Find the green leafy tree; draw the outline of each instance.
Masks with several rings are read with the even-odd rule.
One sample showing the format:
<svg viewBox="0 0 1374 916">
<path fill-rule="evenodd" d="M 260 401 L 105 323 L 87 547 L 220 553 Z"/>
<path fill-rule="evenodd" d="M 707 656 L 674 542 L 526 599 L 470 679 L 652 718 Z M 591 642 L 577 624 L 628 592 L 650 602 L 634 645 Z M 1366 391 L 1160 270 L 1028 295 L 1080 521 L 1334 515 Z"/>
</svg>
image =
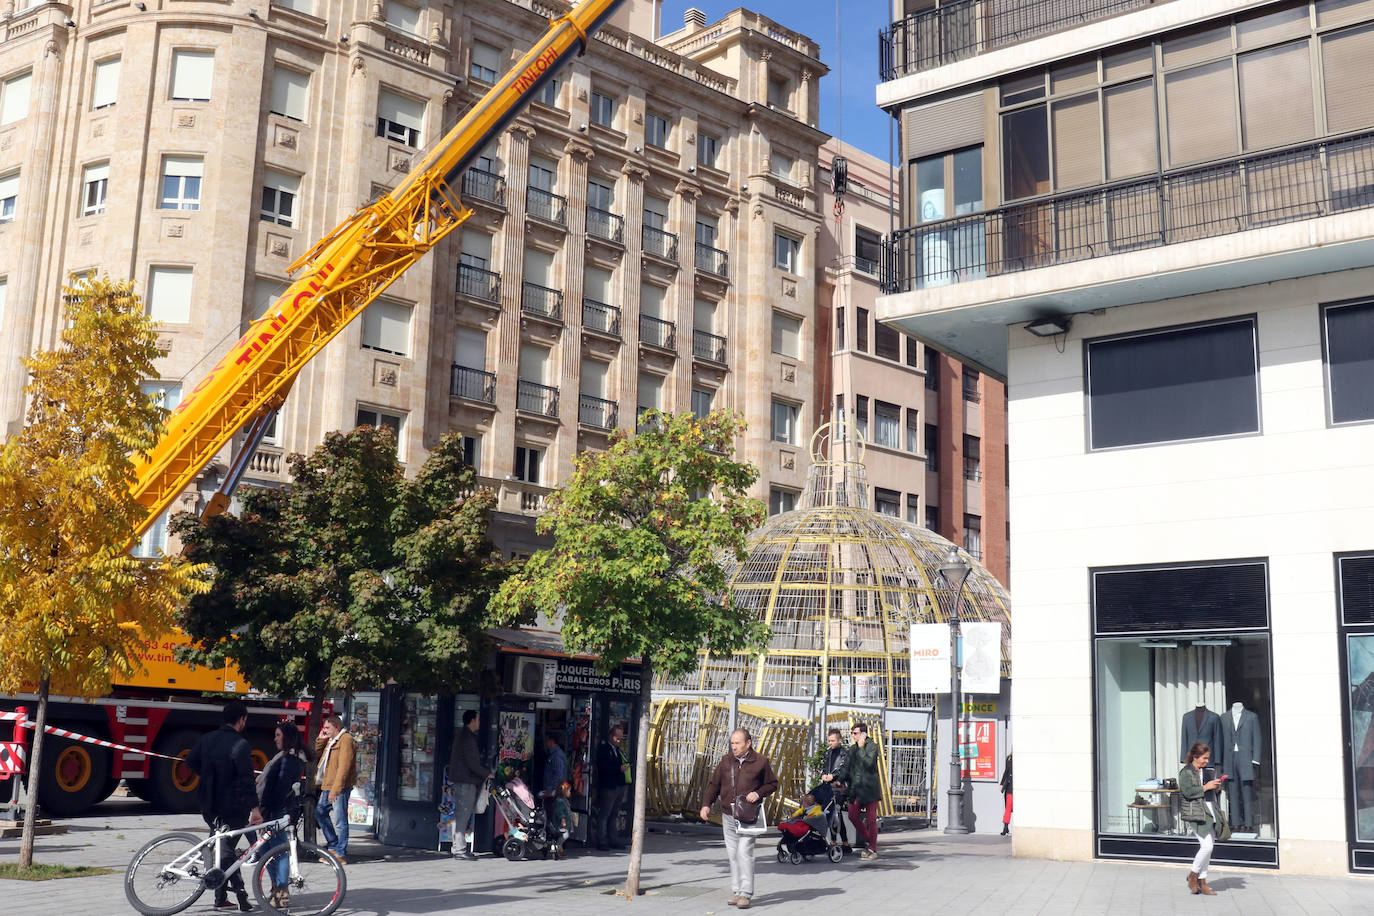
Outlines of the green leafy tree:
<svg viewBox="0 0 1374 916">
<path fill-rule="evenodd" d="M 331 433 L 309 457 L 294 455 L 288 459 L 292 483 L 284 488 L 243 490 L 241 513 L 215 516 L 206 521 L 185 514 L 174 518 L 171 528 L 181 537 L 186 556 L 214 569 L 210 590 L 189 603 L 180 623 L 193 642 L 180 656 L 193 663 L 218 665 L 231 658 L 254 687 L 282 696 L 325 696 L 330 689 L 397 681 L 424 692 L 442 692 L 466 685 L 486 659 L 489 647 L 484 632 L 488 600 L 504 573 L 486 533 L 494 495 L 476 487 L 473 470 L 463 464 L 460 437 L 445 436 L 413 479 L 407 479 L 396 457 L 396 439 L 388 428 L 361 427 L 350 432 Z M 309 733 L 317 732 L 319 712 L 313 705 Z"/>
<path fill-rule="evenodd" d="M 733 446 L 744 425 L 733 413 L 714 412 L 705 418 L 648 411 L 640 419 L 640 434 L 615 438 L 606 452 L 580 454 L 567 484 L 550 497 L 548 511 L 538 522 L 538 532 L 552 535 L 553 547 L 536 553 L 520 571 L 505 582 L 493 603 L 493 616 L 510 623 L 528 619 L 539 610 L 562 621 L 563 640 L 572 651 L 596 654 L 607 671 L 634 657 L 642 664 L 641 706 L 637 745 L 633 839 L 625 893 L 632 900 L 639 892 L 646 800 L 646 770 L 653 676 L 681 676 L 694 668 L 702 646 L 722 657 L 764 645 L 768 629 L 753 613 L 732 603 L 721 561 L 725 555 L 744 560 L 747 533 L 764 520 L 765 506 L 745 493 L 757 476 L 756 468 L 733 460 Z"/>
<path fill-rule="evenodd" d="M 141 381 L 157 377 L 154 361 L 158 356 L 156 324 L 148 319 L 130 283 L 100 279 L 64 289 L 66 326 L 57 349 L 37 354 L 24 362 L 31 375 L 25 424 L 0 450 L 0 691 L 36 690 L 39 698 L 29 768 L 28 792 L 19 862 L 21 869 L 32 866 L 35 806 L 39 793 L 49 693 L 93 697 L 109 692 L 113 676 L 136 673 L 140 632 L 168 632 L 185 597 L 206 588 L 201 569 L 177 558 L 136 559 L 128 554 L 148 513 L 133 497 L 134 456 L 147 453 L 161 435 L 166 412 L 141 389 Z"/>
</svg>

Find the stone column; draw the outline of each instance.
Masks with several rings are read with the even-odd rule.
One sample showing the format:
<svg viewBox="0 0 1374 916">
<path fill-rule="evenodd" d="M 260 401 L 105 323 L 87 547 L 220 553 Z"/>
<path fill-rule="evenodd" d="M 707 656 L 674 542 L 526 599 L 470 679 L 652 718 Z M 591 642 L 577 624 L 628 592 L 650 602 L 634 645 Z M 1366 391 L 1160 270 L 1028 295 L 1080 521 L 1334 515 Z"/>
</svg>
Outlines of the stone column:
<svg viewBox="0 0 1374 916">
<path fill-rule="evenodd" d="M 560 339 L 558 384 L 561 404 L 568 405 L 561 417 L 562 435 L 557 444 L 557 480 L 565 480 L 572 474 L 572 460 L 578 449 L 578 421 L 580 394 L 582 308 L 585 284 L 585 253 L 590 246 L 586 233 L 587 186 L 589 165 L 595 153 L 592 147 L 574 138 L 565 143 L 567 181 L 564 186 L 567 199 L 568 232 L 565 240 L 563 264 L 563 317 L 564 329 Z"/>
<path fill-rule="evenodd" d="M 521 285 L 524 269 L 525 229 L 524 209 L 529 167 L 529 145 L 536 132 L 526 125 L 515 125 L 508 130 L 506 148 L 507 216 L 500 248 L 493 251 L 494 263 L 491 268 L 501 275 L 501 312 L 498 320 L 496 358 L 491 370 L 495 375 L 497 409 L 491 422 L 492 476 L 501 480 L 513 469 L 521 318 Z M 515 511 L 513 507 L 501 506 L 508 511 Z"/>
<path fill-rule="evenodd" d="M 692 335 L 695 302 L 696 228 L 697 203 L 702 193 L 701 187 L 693 181 L 681 180 L 675 190 L 676 218 L 679 234 L 679 268 L 676 285 L 678 306 L 677 316 L 678 328 L 678 361 L 686 367 L 680 374 L 673 396 L 675 410 L 682 410 L 690 407 Z M 716 406 L 724 406 L 725 392 L 722 388 Z"/>
<path fill-rule="evenodd" d="M 650 176 L 646 168 L 628 161 L 621 170 L 626 177 L 623 209 L 625 218 L 625 254 L 622 264 L 620 283 L 621 331 L 623 347 L 614 371 L 615 392 L 620 409 L 618 427 L 633 429 L 638 415 L 638 357 L 640 294 L 643 272 L 643 219 L 644 183 Z"/>
</svg>

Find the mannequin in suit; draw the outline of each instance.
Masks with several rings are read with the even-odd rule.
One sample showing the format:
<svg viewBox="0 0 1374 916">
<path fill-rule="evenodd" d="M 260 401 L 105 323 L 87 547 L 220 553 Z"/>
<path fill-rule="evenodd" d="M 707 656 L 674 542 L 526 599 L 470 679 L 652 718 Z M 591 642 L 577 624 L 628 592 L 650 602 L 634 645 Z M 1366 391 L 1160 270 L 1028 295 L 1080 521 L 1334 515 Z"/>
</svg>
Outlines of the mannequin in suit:
<svg viewBox="0 0 1374 916">
<path fill-rule="evenodd" d="M 1183 714 L 1182 725 L 1180 763 L 1186 763 L 1188 751 L 1195 742 L 1201 742 L 1213 749 L 1212 764 L 1219 767 L 1224 765 L 1226 746 L 1223 741 L 1222 724 L 1219 716 L 1200 702 L 1194 710 Z"/>
<path fill-rule="evenodd" d="M 1241 702 L 1234 702 L 1229 710 L 1221 716 L 1222 742 L 1225 749 L 1223 772 L 1230 777 L 1226 782 L 1231 824 L 1239 831 L 1251 831 L 1258 823 L 1255 802 L 1254 784 L 1260 764 L 1261 750 L 1261 738 L 1258 714 L 1245 708 Z"/>
</svg>

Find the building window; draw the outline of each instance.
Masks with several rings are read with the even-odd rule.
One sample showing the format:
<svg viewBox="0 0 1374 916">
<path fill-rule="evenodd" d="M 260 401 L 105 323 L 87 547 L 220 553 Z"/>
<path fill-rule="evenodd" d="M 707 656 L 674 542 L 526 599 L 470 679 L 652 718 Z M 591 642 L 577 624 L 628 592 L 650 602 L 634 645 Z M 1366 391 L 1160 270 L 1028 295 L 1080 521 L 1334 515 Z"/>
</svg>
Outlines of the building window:
<svg viewBox="0 0 1374 916">
<path fill-rule="evenodd" d="M 109 162 L 97 164 L 86 166 L 83 171 L 83 182 L 81 216 L 91 216 L 105 213 L 109 174 Z"/>
<path fill-rule="evenodd" d="M 878 356 L 895 362 L 901 360 L 901 335 L 894 329 L 879 322 L 874 328 L 874 353 Z"/>
<path fill-rule="evenodd" d="M 772 175 L 786 182 L 791 182 L 794 168 L 794 162 L 792 158 L 782 153 L 774 152 L 770 156 L 770 171 Z"/>
<path fill-rule="evenodd" d="M 472 45 L 469 73 L 470 78 L 489 85 L 494 84 L 501 69 L 501 51 L 495 47 L 478 42 Z"/>
<path fill-rule="evenodd" d="M 641 372 L 638 377 L 637 390 L 637 414 L 641 414 L 647 410 L 663 410 L 663 397 L 664 377 L 653 373 Z"/>
<path fill-rule="evenodd" d="M 1352 782 L 1359 790 L 1347 794 L 1348 822 L 1354 826 L 1352 857 L 1367 862 L 1371 844 L 1374 844 L 1374 794 L 1368 790 L 1374 780 L 1374 717 L 1371 713 L 1374 685 L 1374 556 L 1367 552 L 1337 557 L 1341 667 L 1343 676 L 1341 687 L 1345 734 L 1349 736 L 1348 753 L 1352 753 Z"/>
<path fill-rule="evenodd" d="M 8 124 L 24 119 L 29 110 L 32 76 L 30 71 L 5 80 L 0 86 L 0 125 Z"/>
<path fill-rule="evenodd" d="M 775 267 L 790 273 L 798 274 L 801 272 L 800 259 L 801 241 L 781 232 L 775 232 Z"/>
<path fill-rule="evenodd" d="M 691 394 L 691 406 L 694 416 L 702 420 L 709 415 L 713 407 L 714 391 L 707 389 L 693 388 Z"/>
<path fill-rule="evenodd" d="M 1327 392 L 1330 423 L 1338 424 L 1374 420 L 1374 301 L 1348 305 L 1328 306 L 1323 310 L 1323 328 L 1327 377 Z"/>
<path fill-rule="evenodd" d="M 159 205 L 160 209 L 189 210 L 200 210 L 201 189 L 203 172 L 203 160 L 199 157 L 165 156 L 163 160 L 162 177 L 162 191 Z"/>
<path fill-rule="evenodd" d="M 539 88 L 535 97 L 533 100 L 549 107 L 557 107 L 561 84 L 561 81 L 555 78 L 548 78 Z"/>
<path fill-rule="evenodd" d="M 862 352 L 868 352 L 869 346 L 869 313 L 868 309 L 856 308 L 856 349 Z"/>
<path fill-rule="evenodd" d="M 517 446 L 515 452 L 514 476 L 516 480 L 536 484 L 541 482 L 540 473 L 543 454 L 543 450 L 525 446 Z"/>
<path fill-rule="evenodd" d="M 919 453 L 921 432 L 918 418 L 919 412 L 915 409 L 907 408 L 906 413 L 906 450 L 914 454 Z"/>
<path fill-rule="evenodd" d="M 696 240 L 697 244 L 712 248 L 716 247 L 718 235 L 718 226 L 716 220 L 708 216 L 700 216 L 696 222 Z"/>
<path fill-rule="evenodd" d="M 594 179 L 589 179 L 587 187 L 587 203 L 589 207 L 608 213 L 613 212 L 615 191 L 614 186 Z"/>
<path fill-rule="evenodd" d="M 965 514 L 964 523 L 963 546 L 975 560 L 982 560 L 981 539 L 981 517 L 974 515 Z"/>
<path fill-rule="evenodd" d="M 590 116 L 593 123 L 607 128 L 613 128 L 617 105 L 614 97 L 593 91 L 591 95 Z"/>
<path fill-rule="evenodd" d="M 140 389 L 144 395 L 153 399 L 157 406 L 169 411 L 174 410 L 180 404 L 182 396 L 182 387 L 180 383 L 172 382 L 149 380 L 140 383 Z"/>
<path fill-rule="evenodd" d="M 919 342 L 910 337 L 905 337 L 905 361 L 907 366 L 913 368 L 919 368 L 920 348 Z"/>
<path fill-rule="evenodd" d="M 132 548 L 130 552 L 133 557 L 145 559 L 152 559 L 164 555 L 166 551 L 168 528 L 168 521 L 171 510 L 169 509 L 160 514 L 154 522 L 144 534 L 139 543 Z"/>
<path fill-rule="evenodd" d="M 858 270 L 872 275 L 876 275 L 882 256 L 882 245 L 881 236 L 877 233 L 861 227 L 856 226 L 854 243 L 855 265 Z"/>
<path fill-rule="evenodd" d="M 272 0 L 272 5 L 287 8 L 299 12 L 309 14 L 313 14 L 315 0 Z"/>
<path fill-rule="evenodd" d="M 980 385 L 980 373 L 966 366 L 963 368 L 962 391 L 964 400 L 975 403 L 981 402 Z"/>
<path fill-rule="evenodd" d="M 965 434 L 963 438 L 964 464 L 964 479 L 970 481 L 978 481 L 982 480 L 981 465 L 981 442 L 979 437 Z"/>
<path fill-rule="evenodd" d="M 1095 449 L 1230 436 L 1259 432 L 1259 405 L 1255 319 L 1247 318 L 1087 342 L 1087 376 L 1090 448 Z"/>
<path fill-rule="evenodd" d="M 796 359 L 800 354 L 800 341 L 801 319 L 779 312 L 774 310 L 772 320 L 772 352 L 777 354 Z"/>
<path fill-rule="evenodd" d="M 938 507 L 927 504 L 925 511 L 925 526 L 929 531 L 938 532 Z"/>
<path fill-rule="evenodd" d="M 869 398 L 866 396 L 855 396 L 855 423 L 858 433 L 866 440 L 868 440 L 869 434 Z"/>
<path fill-rule="evenodd" d="M 874 505 L 875 511 L 881 514 L 893 517 L 901 517 L 901 494 L 895 491 L 874 487 Z"/>
<path fill-rule="evenodd" d="M 270 109 L 271 113 L 297 121 L 304 121 L 306 116 L 310 78 L 308 74 L 277 65 L 273 72 L 271 104 Z"/>
<path fill-rule="evenodd" d="M 404 416 L 376 408 L 368 408 L 360 406 L 357 410 L 355 426 L 371 426 L 377 428 L 389 428 L 395 436 L 397 447 L 397 457 L 400 458 L 400 447 L 404 425 Z"/>
<path fill-rule="evenodd" d="M 260 214 L 261 220 L 288 227 L 296 227 L 296 214 L 295 205 L 300 189 L 300 177 L 268 169 L 264 176 Z"/>
<path fill-rule="evenodd" d="M 385 20 L 390 25 L 413 36 L 421 36 L 421 10 L 416 4 L 399 0 L 387 0 L 385 12 Z"/>
<path fill-rule="evenodd" d="M 928 471 L 939 471 L 939 451 L 938 426 L 927 422 L 924 426 L 925 464 Z"/>
<path fill-rule="evenodd" d="M 768 514 L 772 516 L 795 510 L 799 494 L 795 491 L 776 487 L 770 487 Z"/>
<path fill-rule="evenodd" d="M 876 400 L 874 406 L 873 429 L 873 441 L 875 445 L 893 449 L 901 449 L 901 408 L 896 405 Z"/>
<path fill-rule="evenodd" d="M 376 300 L 363 311 L 361 341 L 361 347 L 401 356 L 408 356 L 412 310 L 410 306 L 385 300 Z"/>
<path fill-rule="evenodd" d="M 839 351 L 845 349 L 845 311 L 844 307 L 837 307 L 835 313 L 836 317 L 835 330 L 836 350 Z"/>
<path fill-rule="evenodd" d="M 646 144 L 661 148 L 666 148 L 670 134 L 670 123 L 668 119 L 650 112 L 646 117 Z"/>
<path fill-rule="evenodd" d="M 937 352 L 930 347 L 923 345 L 925 373 L 925 389 L 935 392 L 939 387 L 939 362 Z"/>
<path fill-rule="evenodd" d="M 703 166 L 717 169 L 718 156 L 720 144 L 720 137 L 705 133 L 699 133 L 697 144 L 697 164 Z"/>
<path fill-rule="evenodd" d="M 540 190 L 552 193 L 555 189 L 557 164 L 550 160 L 532 157 L 529 164 L 529 186 Z"/>
<path fill-rule="evenodd" d="M 175 50 L 172 58 L 171 98 L 175 101 L 205 102 L 210 100 L 214 69 L 214 55 L 213 51 L 187 50 Z"/>
<path fill-rule="evenodd" d="M 906 522 L 918 525 L 921 523 L 921 518 L 919 504 L 919 496 L 916 494 L 908 494 L 906 498 Z"/>
<path fill-rule="evenodd" d="M 97 110 L 108 108 L 116 105 L 121 59 L 116 57 L 111 59 L 100 61 L 95 64 L 92 85 L 91 108 Z"/>
<path fill-rule="evenodd" d="M 193 273 L 190 267 L 154 267 L 150 269 L 148 292 L 145 307 L 148 317 L 168 324 L 185 324 L 190 322 Z"/>
<path fill-rule="evenodd" d="M 798 405 L 783 402 L 775 399 L 772 403 L 772 441 L 795 445 L 800 445 L 800 431 L 799 427 L 800 409 Z"/>
<path fill-rule="evenodd" d="M 425 110 L 425 104 L 420 100 L 404 96 L 382 87 L 378 95 L 377 136 L 417 149 L 422 143 L 422 129 Z"/>
<path fill-rule="evenodd" d="M 477 434 L 461 434 L 461 460 L 463 464 L 475 470 L 479 469 L 481 465 L 481 449 L 482 437 Z"/>
<path fill-rule="evenodd" d="M 785 77 L 770 77 L 768 81 L 768 96 L 767 100 L 770 107 L 783 110 L 790 110 L 790 81 Z"/>
</svg>

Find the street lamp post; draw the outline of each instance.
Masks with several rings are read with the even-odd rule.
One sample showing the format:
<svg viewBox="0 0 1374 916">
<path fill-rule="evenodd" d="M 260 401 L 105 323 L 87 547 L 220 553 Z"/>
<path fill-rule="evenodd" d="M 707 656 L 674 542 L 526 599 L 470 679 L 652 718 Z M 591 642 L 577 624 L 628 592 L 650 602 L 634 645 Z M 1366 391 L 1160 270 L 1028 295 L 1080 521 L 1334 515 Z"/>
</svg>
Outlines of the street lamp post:
<svg viewBox="0 0 1374 916">
<path fill-rule="evenodd" d="M 964 817 L 964 787 L 959 730 L 962 703 L 959 658 L 960 618 L 963 590 L 971 570 L 970 564 L 961 557 L 956 547 L 951 546 L 939 570 L 939 575 L 954 595 L 951 624 L 952 643 L 951 662 L 951 698 L 952 702 L 951 721 L 951 775 L 947 796 L 949 813 L 944 834 L 966 834 L 970 832 Z"/>
</svg>

